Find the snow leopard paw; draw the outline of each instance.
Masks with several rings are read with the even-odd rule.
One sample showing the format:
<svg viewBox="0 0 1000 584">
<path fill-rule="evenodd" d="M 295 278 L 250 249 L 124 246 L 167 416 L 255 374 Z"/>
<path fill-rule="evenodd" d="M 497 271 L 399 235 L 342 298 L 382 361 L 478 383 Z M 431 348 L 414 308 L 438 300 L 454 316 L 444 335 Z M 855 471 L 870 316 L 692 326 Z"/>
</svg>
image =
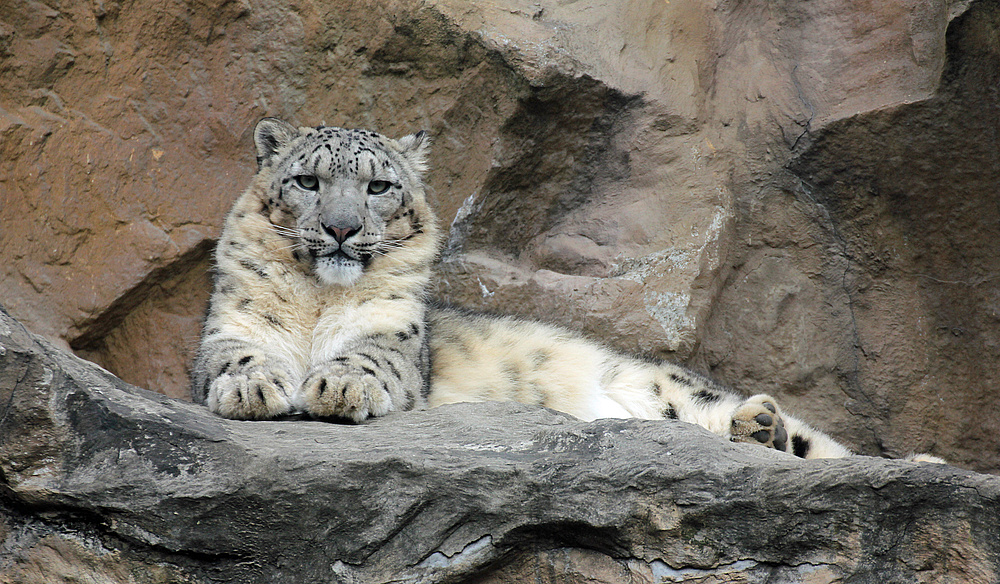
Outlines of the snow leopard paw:
<svg viewBox="0 0 1000 584">
<path fill-rule="evenodd" d="M 749 398 L 733 413 L 731 427 L 731 440 L 735 442 L 746 442 L 761 445 L 783 451 L 787 451 L 788 441 L 788 434 L 779 410 L 774 399 L 767 395 L 761 394 Z"/>
<path fill-rule="evenodd" d="M 293 387 L 293 383 L 283 368 L 266 355 L 245 351 L 233 355 L 231 359 L 224 363 L 220 372 L 211 382 L 207 398 L 207 404 L 211 410 L 224 417 L 236 419 L 271 419 L 289 412 L 291 408 L 288 390 Z"/>
<path fill-rule="evenodd" d="M 392 399 L 386 384 L 380 379 L 377 371 L 361 363 L 355 363 L 349 358 L 338 358 L 313 367 L 303 382 L 301 390 L 304 408 L 312 416 L 318 418 L 339 418 L 359 422 L 373 416 L 383 415 L 392 410 Z"/>
</svg>

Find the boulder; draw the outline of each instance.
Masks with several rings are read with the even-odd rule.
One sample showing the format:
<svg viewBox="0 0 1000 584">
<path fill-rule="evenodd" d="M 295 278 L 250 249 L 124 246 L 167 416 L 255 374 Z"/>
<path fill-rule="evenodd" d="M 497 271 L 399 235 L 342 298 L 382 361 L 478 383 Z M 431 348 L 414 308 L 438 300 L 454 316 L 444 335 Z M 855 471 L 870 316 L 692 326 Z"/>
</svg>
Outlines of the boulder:
<svg viewBox="0 0 1000 584">
<path fill-rule="evenodd" d="M 830 582 L 997 581 L 1000 564 L 1000 478 L 946 466 L 862 457 L 808 461 L 753 445 L 729 443 L 696 426 L 674 421 L 606 420 L 588 423 L 536 407 L 502 403 L 460 404 L 427 411 L 397 413 L 357 426 L 300 420 L 255 422 L 219 419 L 200 406 L 131 386 L 96 366 L 60 350 L 0 312 L 0 581 L 23 584 L 93 581 L 114 583 L 489 582 Z"/>
</svg>

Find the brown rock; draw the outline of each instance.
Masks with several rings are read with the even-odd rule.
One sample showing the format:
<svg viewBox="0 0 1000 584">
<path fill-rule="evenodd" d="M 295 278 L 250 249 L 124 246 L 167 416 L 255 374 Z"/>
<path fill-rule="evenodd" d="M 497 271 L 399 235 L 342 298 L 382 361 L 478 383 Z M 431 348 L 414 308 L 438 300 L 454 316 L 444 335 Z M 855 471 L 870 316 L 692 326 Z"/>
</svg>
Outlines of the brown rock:
<svg viewBox="0 0 1000 584">
<path fill-rule="evenodd" d="M 162 269 L 151 272 L 146 279 L 114 302 L 87 332 L 73 340 L 71 347 L 80 356 L 92 361 L 142 387 L 152 388 L 171 397 L 189 400 L 190 394 L 187 364 L 192 362 L 199 343 L 200 329 L 198 325 L 204 316 L 211 287 L 211 242 L 206 241 Z"/>
<path fill-rule="evenodd" d="M 47 535 L 27 545 L 22 541 L 16 557 L 0 570 L 0 579 L 7 584 L 49 584 L 79 582 L 99 582 L 103 584 L 186 584 L 192 581 L 175 568 L 160 564 L 122 558 L 120 553 L 110 551 L 93 545 L 87 546 L 69 536 Z M 17 535 L 26 535 L 25 530 Z"/>
<path fill-rule="evenodd" d="M 808 140 L 808 146 L 792 161 L 791 170 L 802 179 L 800 195 L 824 213 L 816 222 L 825 229 L 826 259 L 818 274 L 828 283 L 826 299 L 837 308 L 832 329 L 843 336 L 842 350 L 826 352 L 827 367 L 816 353 L 815 332 L 794 321 L 803 318 L 802 308 L 775 308 L 775 327 L 799 328 L 800 348 L 776 354 L 814 356 L 796 362 L 816 364 L 798 387 L 815 384 L 815 377 L 835 374 L 847 397 L 833 402 L 832 413 L 843 405 L 853 416 L 848 439 L 868 452 L 941 451 L 958 464 L 996 471 L 1000 466 L 1000 402 L 995 389 L 1000 383 L 996 370 L 988 365 L 1000 359 L 1000 305 L 997 300 L 1000 265 L 994 242 L 1000 238 L 1000 211 L 995 203 L 995 185 L 1000 184 L 1000 153 L 995 146 L 1000 130 L 1000 102 L 995 89 L 1000 85 L 1000 46 L 993 31 L 1000 25 L 1000 11 L 992 4 L 975 4 L 948 29 L 948 56 L 935 95 L 916 103 L 898 105 L 832 122 Z M 791 290 L 812 294 L 805 285 Z M 811 396 L 789 386 L 788 392 Z"/>
<path fill-rule="evenodd" d="M 997 359 L 994 189 L 997 177 L 997 10 L 990 2 L 884 3 L 877 8 L 829 0 L 779 4 L 626 3 L 618 4 L 439 1 L 264 4 L 217 1 L 151 11 L 114 4 L 66 4 L 54 9 L 23 0 L 0 6 L 0 301 L 33 329 L 139 384 L 175 397 L 186 393 L 185 371 L 207 293 L 206 257 L 226 210 L 254 171 L 249 131 L 257 117 L 274 114 L 297 122 L 370 127 L 395 135 L 428 128 L 435 137 L 430 182 L 450 236 L 435 291 L 448 301 L 563 322 L 624 348 L 681 360 L 739 388 L 775 394 L 794 411 L 867 454 L 928 450 L 979 470 L 1000 470 L 1000 401 L 989 365 Z"/>
</svg>

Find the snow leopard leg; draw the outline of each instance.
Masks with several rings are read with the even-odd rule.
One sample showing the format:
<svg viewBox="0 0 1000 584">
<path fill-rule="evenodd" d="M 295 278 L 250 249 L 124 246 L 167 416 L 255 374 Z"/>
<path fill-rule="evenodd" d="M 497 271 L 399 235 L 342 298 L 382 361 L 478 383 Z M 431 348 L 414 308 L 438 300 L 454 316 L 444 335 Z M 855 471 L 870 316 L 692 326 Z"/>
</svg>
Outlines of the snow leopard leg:
<svg viewBox="0 0 1000 584">
<path fill-rule="evenodd" d="M 196 401 L 204 401 L 210 410 L 224 417 L 238 419 L 270 419 L 289 412 L 291 408 L 290 394 L 297 386 L 286 360 L 249 342 L 224 336 L 216 333 L 206 335 L 193 368 L 193 396 Z"/>
<path fill-rule="evenodd" d="M 414 323 L 394 332 L 373 334 L 358 340 L 338 355 L 313 364 L 301 386 L 300 407 L 316 418 L 339 418 L 360 422 L 370 417 L 383 415 L 391 411 L 408 410 L 425 404 L 429 372 L 428 348 L 423 324 Z"/>
<path fill-rule="evenodd" d="M 758 394 L 746 399 L 732 414 L 730 437 L 732 441 L 758 444 L 793 454 L 801 458 L 836 458 L 848 456 L 852 454 L 849 450 L 828 436 L 798 420 L 781 412 L 776 399 L 766 394 Z"/>
<path fill-rule="evenodd" d="M 732 441 L 755 444 L 793 454 L 802 458 L 825 458 L 849 456 L 851 452 L 828 436 L 783 413 L 777 401 L 771 396 L 760 394 L 746 398 L 706 377 L 669 363 L 660 363 L 657 368 L 655 391 L 665 403 L 664 417 L 694 423 Z"/>
</svg>

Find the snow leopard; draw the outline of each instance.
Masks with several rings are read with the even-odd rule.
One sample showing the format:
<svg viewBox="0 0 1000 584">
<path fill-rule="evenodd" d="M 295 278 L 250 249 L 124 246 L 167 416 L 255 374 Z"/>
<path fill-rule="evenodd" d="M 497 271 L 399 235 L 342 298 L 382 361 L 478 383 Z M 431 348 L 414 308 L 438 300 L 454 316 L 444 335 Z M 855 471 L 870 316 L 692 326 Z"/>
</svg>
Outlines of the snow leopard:
<svg viewBox="0 0 1000 584">
<path fill-rule="evenodd" d="M 728 440 L 759 445 L 804 458 L 845 457 L 852 451 L 832 438 L 786 413 L 775 398 L 763 393 L 747 397 L 704 376 L 673 363 L 623 353 L 560 326 L 440 305 L 427 297 L 443 235 L 424 191 L 430 140 L 424 131 L 395 140 L 372 131 L 326 127 L 298 127 L 276 118 L 264 118 L 253 131 L 259 170 L 226 218 L 215 252 L 215 282 L 192 374 L 192 397 L 225 418 L 263 420 L 295 415 L 357 423 L 395 411 L 420 409 L 458 402 L 508 400 L 548 407 L 588 421 L 603 418 L 674 420 L 696 424 Z"/>
</svg>

